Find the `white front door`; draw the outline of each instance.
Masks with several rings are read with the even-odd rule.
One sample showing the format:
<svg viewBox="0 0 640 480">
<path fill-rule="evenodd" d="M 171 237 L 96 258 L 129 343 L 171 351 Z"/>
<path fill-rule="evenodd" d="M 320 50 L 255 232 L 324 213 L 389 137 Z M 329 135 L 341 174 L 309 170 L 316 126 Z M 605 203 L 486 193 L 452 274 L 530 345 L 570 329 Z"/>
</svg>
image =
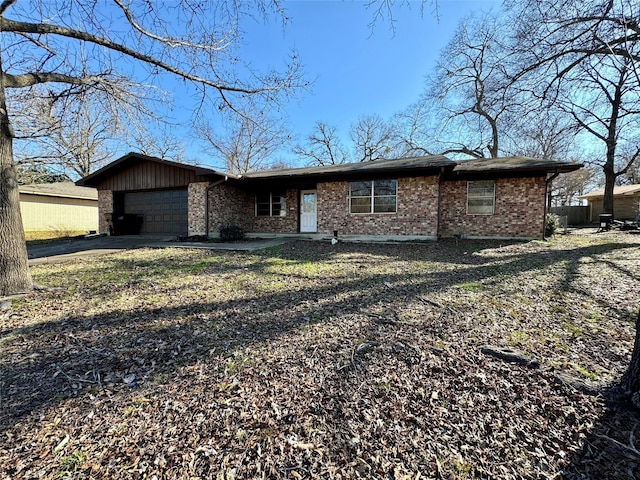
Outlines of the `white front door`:
<svg viewBox="0 0 640 480">
<path fill-rule="evenodd" d="M 300 232 L 317 232 L 317 213 L 316 190 L 302 190 L 300 200 Z"/>
</svg>

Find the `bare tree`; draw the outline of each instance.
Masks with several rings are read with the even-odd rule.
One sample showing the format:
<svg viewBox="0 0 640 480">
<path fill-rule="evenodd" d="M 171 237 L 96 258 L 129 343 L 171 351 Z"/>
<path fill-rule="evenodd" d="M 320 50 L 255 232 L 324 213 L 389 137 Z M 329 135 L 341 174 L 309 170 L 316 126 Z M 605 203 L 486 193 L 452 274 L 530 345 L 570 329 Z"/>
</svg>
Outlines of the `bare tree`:
<svg viewBox="0 0 640 480">
<path fill-rule="evenodd" d="M 434 128 L 436 115 L 433 108 L 430 100 L 423 97 L 403 111 L 395 114 L 392 120 L 393 148 L 399 157 L 431 155 L 437 148 L 434 144 L 434 140 L 436 133 Z"/>
<path fill-rule="evenodd" d="M 574 151 L 577 131 L 576 127 L 564 113 L 543 108 L 535 111 L 522 113 L 522 120 L 514 123 L 510 136 L 517 139 L 517 141 L 510 141 L 506 152 L 510 155 L 520 155 L 551 160 L 560 160 L 565 161 L 571 156 L 576 156 Z"/>
<path fill-rule="evenodd" d="M 264 166 L 264 170 L 281 170 L 295 168 L 295 165 L 291 161 L 279 158 Z"/>
<path fill-rule="evenodd" d="M 201 138 L 213 149 L 212 156 L 219 161 L 218 167 L 230 173 L 241 174 L 266 168 L 270 158 L 274 152 L 283 147 L 289 140 L 289 133 L 283 124 L 282 120 L 268 115 L 266 107 L 260 108 L 254 105 L 251 109 L 251 114 L 239 116 L 232 113 L 225 116 L 225 120 L 220 127 L 214 127 L 205 123 L 198 125 L 196 130 Z"/>
<path fill-rule="evenodd" d="M 554 179 L 552 183 L 551 192 L 552 204 L 555 206 L 562 206 L 571 205 L 578 200 L 578 197 L 586 192 L 594 177 L 593 169 L 583 168 L 572 172 L 563 174 Z"/>
<path fill-rule="evenodd" d="M 160 142 L 156 128 L 152 132 L 146 125 L 151 121 L 158 126 L 165 126 L 167 121 L 154 114 L 152 106 L 168 103 L 168 95 L 156 88 L 152 89 L 154 96 L 147 95 L 148 88 L 130 81 L 114 79 L 114 83 L 120 83 L 118 90 L 119 100 L 115 102 L 102 92 L 75 88 L 55 92 L 48 83 L 37 84 L 30 88 L 16 89 L 8 99 L 8 108 L 12 115 L 11 120 L 15 131 L 14 140 L 16 148 L 15 164 L 41 168 L 42 166 L 73 178 L 86 176 L 112 159 L 122 147 L 135 141 L 135 149 Z M 87 68 L 87 60 L 81 57 L 79 61 L 83 64 L 83 70 Z"/>
<path fill-rule="evenodd" d="M 294 154 L 306 159 L 308 164 L 321 166 L 339 164 L 345 163 L 349 161 L 349 155 L 336 132 L 336 128 L 321 121 L 316 122 L 314 131 L 306 137 L 306 141 L 304 145 L 298 144 L 292 150 Z"/>
<path fill-rule="evenodd" d="M 640 124 L 640 85 L 633 76 L 631 61 L 627 58 L 608 58 L 604 57 L 585 61 L 575 69 L 575 75 L 565 77 L 568 84 L 563 95 L 559 96 L 555 103 L 565 109 L 572 117 L 583 135 L 594 140 L 602 145 L 604 162 L 600 165 L 604 173 L 605 193 L 608 189 L 612 192 L 618 178 L 630 170 L 640 156 L 640 147 L 633 141 Z M 603 211 L 613 214 L 613 196 L 608 201 L 605 194 Z M 624 146 L 629 154 L 624 157 L 620 155 Z"/>
<path fill-rule="evenodd" d="M 103 165 L 113 158 L 118 146 L 115 141 L 117 137 L 124 137 L 124 130 L 120 128 L 120 123 L 86 95 L 73 96 L 60 101 L 54 97 L 43 96 L 35 97 L 28 99 L 22 99 L 22 107 L 14 117 L 16 135 L 14 139 L 20 146 L 15 160 L 18 165 L 46 166 L 72 178 L 80 178 L 87 175 Z"/>
<path fill-rule="evenodd" d="M 402 7 L 411 8 L 413 4 L 410 0 L 369 0 L 365 5 L 367 9 L 371 11 L 372 17 L 368 27 L 373 31 L 379 23 L 387 23 L 390 30 L 395 35 L 397 27 L 397 22 L 395 19 L 394 11 L 397 6 Z M 426 5 L 430 7 L 430 12 L 435 19 L 439 17 L 438 0 L 421 0 L 418 4 L 418 14 L 423 17 Z"/>
<path fill-rule="evenodd" d="M 505 27 L 496 17 L 488 14 L 480 18 L 468 17 L 460 23 L 454 36 L 442 53 L 434 74 L 427 82 L 426 100 L 439 107 L 443 121 L 439 134 L 440 151 L 444 154 L 453 154 L 476 158 L 497 157 L 503 149 L 503 140 L 506 134 L 505 128 L 510 113 L 523 110 L 522 98 L 512 87 L 507 67 L 511 62 L 511 53 L 501 45 Z"/>
<path fill-rule="evenodd" d="M 350 137 L 354 145 L 354 155 L 357 160 L 361 162 L 378 160 L 391 157 L 392 148 L 393 134 L 391 125 L 387 124 L 378 114 L 361 116 L 351 127 Z"/>
<path fill-rule="evenodd" d="M 516 78 L 520 83 L 529 85 L 533 93 L 547 103 L 562 105 L 587 137 L 600 143 L 603 162 L 599 163 L 605 179 L 603 213 L 614 213 L 613 190 L 616 179 L 632 168 L 640 153 L 637 143 L 629 150 L 622 146 L 631 142 L 638 128 L 640 77 L 638 66 L 640 59 L 640 11 L 637 0 L 585 0 L 578 2 L 571 0 L 511 0 L 508 4 L 515 29 L 513 46 L 521 60 L 523 68 Z M 640 315 L 638 315 L 634 348 L 630 366 L 622 380 L 636 406 L 640 404 Z M 620 158 L 622 148 L 627 158 Z"/>
<path fill-rule="evenodd" d="M 636 150 L 624 165 L 620 165 L 618 151 L 622 140 L 637 128 L 640 105 L 638 94 L 640 90 L 640 74 L 636 66 L 640 58 L 640 11 L 635 0 L 589 0 L 578 2 L 567 0 L 514 0 L 507 3 L 514 26 L 512 46 L 519 58 L 522 68 L 515 78 L 518 83 L 548 104 L 561 105 L 571 116 L 583 132 L 603 145 L 602 168 L 605 178 L 604 213 L 613 213 L 613 189 L 616 179 L 631 167 L 640 154 L 640 150 Z"/>
<path fill-rule="evenodd" d="M 0 34 L 3 47 L 0 60 L 0 296 L 31 290 L 34 285 L 28 271 L 26 248 L 23 234 L 13 150 L 14 131 L 7 105 L 7 92 L 47 84 L 57 97 L 98 90 L 114 105 L 127 104 L 128 98 L 122 95 L 122 83 L 152 83 L 161 84 L 167 74 L 175 75 L 197 88 L 204 102 L 213 96 L 222 106 L 234 109 L 237 97 L 262 96 L 267 101 L 276 101 L 280 95 L 301 84 L 297 60 L 294 56 L 283 73 L 238 72 L 242 66 L 231 46 L 241 37 L 240 20 L 262 10 L 239 2 L 200 1 L 139 3 L 128 0 L 114 0 L 113 4 L 90 1 L 52 0 L 48 2 L 5 0 L 0 3 Z M 91 62 L 81 62 L 80 58 L 90 58 Z M 273 3 L 274 9 L 279 10 L 278 3 Z M 264 2 L 258 7 L 268 7 Z"/>
<path fill-rule="evenodd" d="M 631 185 L 640 184 L 640 159 L 636 157 L 634 162 L 630 162 L 631 157 L 635 155 L 635 150 L 634 152 L 622 153 L 621 155 L 622 159 L 622 163 L 626 165 L 630 165 L 626 172 L 617 178 L 617 185 Z"/>
<path fill-rule="evenodd" d="M 174 129 L 178 126 L 166 121 L 161 120 L 150 124 L 138 124 L 128 135 L 128 142 L 131 148 L 145 155 L 182 163 L 188 162 L 185 158 L 185 140 L 174 133 Z M 189 160 L 190 164 L 199 162 Z"/>
</svg>

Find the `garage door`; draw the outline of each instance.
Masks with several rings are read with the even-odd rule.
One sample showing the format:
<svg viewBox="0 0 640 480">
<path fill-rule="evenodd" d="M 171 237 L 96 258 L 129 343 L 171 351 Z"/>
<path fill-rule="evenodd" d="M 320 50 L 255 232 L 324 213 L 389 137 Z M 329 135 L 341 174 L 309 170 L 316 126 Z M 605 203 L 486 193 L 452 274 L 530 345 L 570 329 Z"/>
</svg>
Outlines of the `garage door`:
<svg viewBox="0 0 640 480">
<path fill-rule="evenodd" d="M 124 193 L 124 206 L 125 214 L 141 214 L 143 219 L 140 232 L 144 234 L 163 234 L 186 235 L 188 230 L 187 205 L 187 189 L 161 191 Z"/>
</svg>

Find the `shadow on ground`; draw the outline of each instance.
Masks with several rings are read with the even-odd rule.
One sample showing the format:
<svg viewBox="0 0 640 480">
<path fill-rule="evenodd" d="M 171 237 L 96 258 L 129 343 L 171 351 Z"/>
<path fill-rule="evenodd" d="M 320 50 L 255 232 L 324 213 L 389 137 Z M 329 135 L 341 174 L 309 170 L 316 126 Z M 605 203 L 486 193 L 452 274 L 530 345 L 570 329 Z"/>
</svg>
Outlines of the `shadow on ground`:
<svg viewBox="0 0 640 480">
<path fill-rule="evenodd" d="M 498 282 L 522 272 L 561 268 L 564 273 L 553 287 L 566 293 L 574 290 L 586 295 L 575 283 L 579 278 L 578 267 L 583 261 L 600 262 L 626 277 L 640 281 L 640 273 L 599 257 L 637 247 L 636 243 L 615 243 L 560 250 L 550 250 L 542 246 L 534 251 L 510 251 L 511 242 L 447 242 L 429 244 L 377 245 L 300 242 L 274 247 L 262 253 L 236 254 L 244 261 L 203 266 L 201 275 L 226 275 L 233 283 L 234 271 L 248 271 L 286 283 L 281 291 L 262 292 L 260 285 L 243 284 L 235 287 L 249 292 L 245 297 L 229 299 L 210 297 L 205 290 L 177 304 L 162 306 L 133 302 L 133 308 L 121 308 L 94 315 L 75 314 L 58 317 L 52 312 L 52 321 L 25 327 L 5 328 L 0 332 L 0 342 L 19 347 L 19 355 L 2 359 L 0 432 L 4 434 L 29 418 L 37 418 L 40 411 L 70 399 L 93 395 L 103 387 L 118 395 L 134 395 L 139 381 L 149 384 L 164 384 L 180 376 L 182 367 L 204 363 L 219 363 L 221 371 L 237 360 L 239 352 L 253 347 L 261 348 L 276 340 L 334 317 L 360 314 L 364 307 L 380 307 L 419 296 L 436 294 L 456 286 Z M 581 453 L 572 458 L 564 473 L 565 478 L 639 478 L 638 451 L 632 446 L 639 418 L 619 403 L 612 408 L 594 425 L 585 425 L 587 439 Z M 85 275 L 97 276 L 111 270 L 123 274 L 117 280 L 104 286 L 112 294 L 130 292 L 131 298 L 142 298 L 150 293 L 179 298 L 184 287 L 158 289 L 144 270 L 154 268 L 153 263 L 120 260 L 116 258 L 84 265 Z M 317 262 L 330 265 L 337 257 L 343 263 L 352 254 L 354 259 L 351 272 L 342 276 L 332 276 L 295 288 L 304 278 L 274 275 L 274 265 L 284 262 L 312 265 Z M 373 262 L 380 265 L 398 260 L 430 263 L 437 268 L 408 272 L 370 273 L 368 268 Z M 622 317 L 629 312 L 594 294 L 593 300 L 604 304 L 614 314 Z M 369 338 L 379 325 L 372 319 L 360 332 L 353 332 L 353 337 Z M 193 273 L 193 264 L 175 264 L 169 274 L 179 276 Z M 95 248 L 95 240 L 80 243 L 72 248 Z M 131 245 L 130 239 L 122 239 L 123 245 Z"/>
</svg>

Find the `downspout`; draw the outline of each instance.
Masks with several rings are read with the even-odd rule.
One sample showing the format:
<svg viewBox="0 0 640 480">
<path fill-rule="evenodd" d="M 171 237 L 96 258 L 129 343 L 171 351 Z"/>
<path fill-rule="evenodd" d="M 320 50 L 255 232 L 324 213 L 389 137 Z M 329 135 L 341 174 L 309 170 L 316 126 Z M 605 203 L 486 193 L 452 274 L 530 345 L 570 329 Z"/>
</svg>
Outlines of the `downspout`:
<svg viewBox="0 0 640 480">
<path fill-rule="evenodd" d="M 550 207 L 550 199 L 549 194 L 550 196 L 549 186 L 552 181 L 559 176 L 559 172 L 555 171 L 550 177 L 545 180 L 545 187 L 544 204 L 543 227 L 542 232 L 543 234 L 541 239 L 546 240 L 546 219 L 548 211 Z"/>
<path fill-rule="evenodd" d="M 437 216 L 436 235 L 436 239 L 439 240 L 441 236 L 440 234 L 441 230 L 441 210 L 442 188 L 444 169 L 444 167 L 440 167 L 438 178 L 438 189 L 437 212 Z"/>
<path fill-rule="evenodd" d="M 224 178 L 212 183 L 206 188 L 205 193 L 205 236 L 208 237 L 209 235 L 209 194 L 211 189 L 216 186 L 220 185 L 228 180 L 228 176 L 224 176 Z"/>
</svg>

